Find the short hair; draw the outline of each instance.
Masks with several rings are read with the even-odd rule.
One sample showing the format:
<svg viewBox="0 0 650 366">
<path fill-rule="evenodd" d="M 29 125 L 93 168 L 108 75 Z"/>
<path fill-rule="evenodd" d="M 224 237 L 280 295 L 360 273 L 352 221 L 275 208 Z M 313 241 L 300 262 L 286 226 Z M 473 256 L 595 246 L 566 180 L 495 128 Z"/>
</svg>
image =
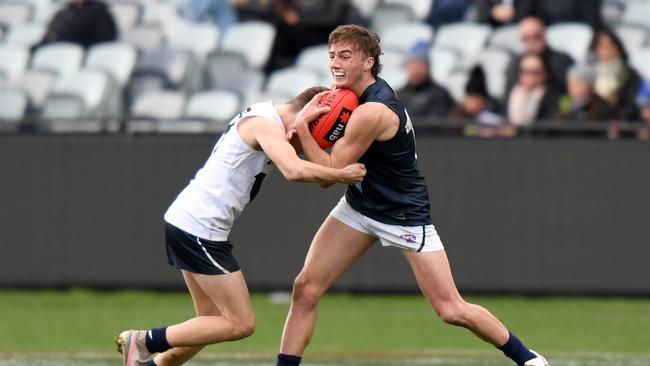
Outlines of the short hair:
<svg viewBox="0 0 650 366">
<path fill-rule="evenodd" d="M 377 33 L 373 32 L 362 26 L 353 24 L 341 25 L 329 34 L 328 45 L 332 46 L 333 44 L 349 42 L 362 52 L 365 57 L 372 57 L 374 60 L 374 64 L 371 70 L 372 75 L 376 78 L 381 71 L 382 66 L 379 58 L 382 53 L 380 45 L 380 39 Z"/>
<path fill-rule="evenodd" d="M 306 89 L 300 93 L 286 104 L 290 105 L 296 112 L 301 110 L 313 97 L 320 93 L 330 89 L 322 86 L 315 86 Z"/>
</svg>

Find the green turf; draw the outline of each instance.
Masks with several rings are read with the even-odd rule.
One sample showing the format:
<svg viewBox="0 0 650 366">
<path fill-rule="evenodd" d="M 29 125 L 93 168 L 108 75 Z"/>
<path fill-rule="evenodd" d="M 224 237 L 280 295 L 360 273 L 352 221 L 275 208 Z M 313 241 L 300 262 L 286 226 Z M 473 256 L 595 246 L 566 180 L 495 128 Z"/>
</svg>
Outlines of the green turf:
<svg viewBox="0 0 650 366">
<path fill-rule="evenodd" d="M 61 292 L 49 291 L 28 292 L 16 291 L 0 291 L 0 366 L 41 365 L 114 365 L 112 337 L 124 328 L 147 328 L 180 321 L 192 316 L 193 310 L 189 296 L 183 293 L 123 292 L 95 292 L 79 290 Z M 328 295 L 321 302 L 317 331 L 305 357 L 325 362 L 332 359 L 338 365 L 348 359 L 353 360 L 344 364 L 393 365 L 392 360 L 410 359 L 409 364 L 434 365 L 460 365 L 468 359 L 471 365 L 509 366 L 491 346 L 485 344 L 465 330 L 443 324 L 420 296 L 366 296 Z M 529 345 L 572 366 L 650 365 L 650 299 L 587 299 L 488 297 L 469 297 L 470 301 L 482 304 L 493 312 Z M 253 336 L 245 340 L 208 347 L 203 357 L 219 359 L 196 361 L 195 365 L 218 364 L 224 358 L 243 354 L 245 360 L 236 365 L 267 365 L 277 349 L 284 319 L 289 305 L 285 302 L 275 303 L 266 294 L 253 295 L 253 303 L 257 316 L 257 330 Z M 256 363 L 250 359 L 263 360 Z"/>
</svg>

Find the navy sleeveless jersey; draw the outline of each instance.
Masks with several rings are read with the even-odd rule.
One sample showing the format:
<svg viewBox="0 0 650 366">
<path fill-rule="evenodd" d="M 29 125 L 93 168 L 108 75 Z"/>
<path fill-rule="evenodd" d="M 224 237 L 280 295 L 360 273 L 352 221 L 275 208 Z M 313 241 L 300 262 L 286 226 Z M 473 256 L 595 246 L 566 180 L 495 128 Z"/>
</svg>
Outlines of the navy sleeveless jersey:
<svg viewBox="0 0 650 366">
<path fill-rule="evenodd" d="M 349 186 L 345 195 L 346 199 L 350 206 L 362 214 L 375 220 L 386 224 L 406 226 L 416 226 L 432 224 L 429 210 L 430 206 L 427 188 L 424 177 L 420 174 L 417 162 L 415 146 L 415 137 L 411 122 L 403 105 L 391 87 L 382 78 L 377 78 L 375 83 L 371 84 L 359 98 L 359 104 L 370 102 L 382 103 L 396 113 L 399 118 L 399 128 L 395 136 L 386 141 L 374 141 L 358 162 L 365 164 L 367 173 L 362 182 Z"/>
</svg>

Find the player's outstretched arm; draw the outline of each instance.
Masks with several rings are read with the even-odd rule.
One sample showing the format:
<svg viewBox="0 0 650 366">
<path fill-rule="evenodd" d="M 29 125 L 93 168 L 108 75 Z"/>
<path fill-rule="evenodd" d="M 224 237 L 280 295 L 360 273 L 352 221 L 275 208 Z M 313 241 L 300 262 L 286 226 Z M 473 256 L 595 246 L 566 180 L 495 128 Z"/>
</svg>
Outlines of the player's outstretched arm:
<svg viewBox="0 0 650 366">
<path fill-rule="evenodd" d="M 249 130 L 261 148 L 275 164 L 288 181 L 335 183 L 353 184 L 362 180 L 366 172 L 364 164 L 350 164 L 339 169 L 323 166 L 300 159 L 293 148 L 286 139 L 284 130 L 279 126 L 269 121 L 259 118 L 249 120 Z"/>
</svg>

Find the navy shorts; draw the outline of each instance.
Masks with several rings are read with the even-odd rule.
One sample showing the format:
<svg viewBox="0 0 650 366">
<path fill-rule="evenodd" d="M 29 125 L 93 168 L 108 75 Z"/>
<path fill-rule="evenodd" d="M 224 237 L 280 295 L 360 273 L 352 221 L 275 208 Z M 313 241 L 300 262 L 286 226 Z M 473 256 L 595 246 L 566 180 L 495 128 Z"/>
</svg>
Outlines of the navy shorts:
<svg viewBox="0 0 650 366">
<path fill-rule="evenodd" d="M 190 234 L 170 224 L 165 222 L 165 236 L 168 260 L 170 265 L 174 266 L 180 270 L 185 270 L 189 272 L 210 275 L 214 275 L 225 274 L 235 272 L 240 269 L 238 264 L 232 253 L 233 245 L 228 241 L 212 241 L 203 239 Z"/>
</svg>

